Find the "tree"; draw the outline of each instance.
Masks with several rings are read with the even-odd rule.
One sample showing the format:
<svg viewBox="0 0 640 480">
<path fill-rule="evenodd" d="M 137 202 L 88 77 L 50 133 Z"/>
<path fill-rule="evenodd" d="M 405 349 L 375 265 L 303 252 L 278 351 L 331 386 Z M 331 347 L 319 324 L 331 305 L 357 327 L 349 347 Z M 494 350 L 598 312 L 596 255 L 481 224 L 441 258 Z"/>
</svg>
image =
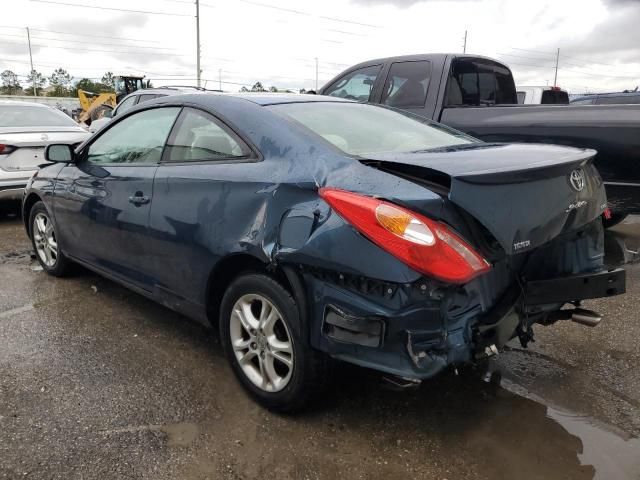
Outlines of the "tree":
<svg viewBox="0 0 640 480">
<path fill-rule="evenodd" d="M 271 86 L 270 88 L 269 86 L 269 92 L 278 92 L 278 90 L 275 86 Z"/>
<path fill-rule="evenodd" d="M 305 88 L 301 88 L 303 89 L 300 89 L 299 93 L 301 94 L 305 94 L 306 93 L 306 89 Z"/>
<path fill-rule="evenodd" d="M 51 84 L 52 89 L 47 96 L 58 97 L 70 96 L 71 86 L 71 77 L 67 71 L 61 68 L 58 68 L 53 72 L 49 78 L 50 86 Z"/>
<path fill-rule="evenodd" d="M 243 92 L 248 92 L 250 91 L 246 86 L 242 86 L 240 90 L 238 91 L 245 93 Z"/>
<path fill-rule="evenodd" d="M 82 90 L 90 92 L 97 93 L 98 89 L 96 88 L 98 84 L 89 79 L 85 78 L 82 78 L 75 84 L 76 90 Z"/>
<path fill-rule="evenodd" d="M 109 71 L 104 74 L 101 79 L 101 83 L 111 91 L 115 90 L 115 78 L 112 72 Z"/>
<path fill-rule="evenodd" d="M 263 86 L 261 82 L 258 81 L 252 86 L 251 91 L 254 92 L 265 92 L 266 90 Z"/>
<path fill-rule="evenodd" d="M 0 93 L 8 95 L 15 95 L 21 93 L 21 86 L 18 80 L 17 76 L 13 71 L 9 70 L 5 70 L 0 74 L 0 78 L 2 85 L 0 88 Z"/>
<path fill-rule="evenodd" d="M 27 77 L 27 85 L 28 85 L 25 89 L 25 95 L 33 95 L 33 87 L 35 82 L 36 91 L 37 95 L 42 95 L 42 91 L 46 82 L 46 78 L 39 72 L 34 69 Z"/>
</svg>

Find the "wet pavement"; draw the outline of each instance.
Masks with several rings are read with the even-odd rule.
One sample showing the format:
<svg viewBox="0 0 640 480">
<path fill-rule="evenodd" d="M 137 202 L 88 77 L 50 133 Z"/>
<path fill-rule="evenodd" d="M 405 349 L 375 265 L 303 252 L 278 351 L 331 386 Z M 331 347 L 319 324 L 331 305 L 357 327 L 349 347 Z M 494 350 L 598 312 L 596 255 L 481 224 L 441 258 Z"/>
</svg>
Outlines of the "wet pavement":
<svg viewBox="0 0 640 480">
<path fill-rule="evenodd" d="M 592 329 L 567 322 L 536 329 L 536 342 L 524 351 L 516 341 L 492 363 L 492 379 L 470 372 L 446 373 L 414 391 L 394 392 L 381 388 L 378 376 L 346 365 L 337 373 L 333 387 L 314 410 L 294 417 L 271 414 L 250 401 L 233 378 L 214 333 L 109 281 L 82 270 L 69 279 L 54 279 L 44 274 L 30 257 L 30 246 L 18 218 L 0 217 L 0 478 L 75 479 L 271 479 L 377 478 L 394 479 L 640 479 L 640 331 L 640 266 L 628 265 L 628 294 L 618 298 L 588 302 L 586 306 L 605 314 L 602 324 Z M 607 237 L 608 258 L 611 262 L 634 261 L 640 244 L 640 218 L 631 218 Z"/>
</svg>

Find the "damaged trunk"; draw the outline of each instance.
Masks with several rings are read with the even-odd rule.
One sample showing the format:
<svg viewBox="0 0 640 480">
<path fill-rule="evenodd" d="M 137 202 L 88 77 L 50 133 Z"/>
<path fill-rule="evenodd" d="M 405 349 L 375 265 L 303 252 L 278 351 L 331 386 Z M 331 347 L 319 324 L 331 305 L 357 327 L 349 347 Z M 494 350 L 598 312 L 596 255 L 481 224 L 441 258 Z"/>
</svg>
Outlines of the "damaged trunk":
<svg viewBox="0 0 640 480">
<path fill-rule="evenodd" d="M 492 234 L 508 255 L 533 250 L 565 232 L 577 229 L 597 218 L 604 210 L 606 203 L 601 179 L 591 162 L 594 152 L 589 150 L 572 150 L 554 146 L 500 145 L 473 144 L 464 146 L 422 152 L 370 155 L 361 162 L 420 184 L 448 198 L 453 204 L 472 216 Z"/>
</svg>

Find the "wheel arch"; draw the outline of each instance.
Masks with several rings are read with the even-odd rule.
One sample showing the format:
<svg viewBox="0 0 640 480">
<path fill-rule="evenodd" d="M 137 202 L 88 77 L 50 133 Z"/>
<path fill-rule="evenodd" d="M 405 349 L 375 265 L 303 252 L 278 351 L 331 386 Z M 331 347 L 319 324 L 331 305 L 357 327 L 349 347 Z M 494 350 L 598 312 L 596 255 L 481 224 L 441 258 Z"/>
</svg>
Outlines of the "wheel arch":
<svg viewBox="0 0 640 480">
<path fill-rule="evenodd" d="M 42 201 L 42 198 L 37 194 L 32 192 L 24 199 L 22 208 L 22 212 L 23 222 L 26 230 L 29 237 L 31 237 L 31 231 L 29 223 L 29 219 L 31 211 L 33 207 L 38 201 Z"/>
<path fill-rule="evenodd" d="M 281 283 L 294 297 L 298 301 L 297 294 L 299 289 L 295 287 L 295 281 L 292 282 L 291 277 L 292 273 L 285 267 L 268 263 L 253 255 L 248 253 L 236 253 L 230 254 L 218 261 L 210 273 L 207 282 L 205 296 L 207 317 L 212 326 L 218 325 L 219 310 L 222 298 L 229 285 L 240 275 L 246 273 L 262 273 L 271 276 Z"/>
</svg>

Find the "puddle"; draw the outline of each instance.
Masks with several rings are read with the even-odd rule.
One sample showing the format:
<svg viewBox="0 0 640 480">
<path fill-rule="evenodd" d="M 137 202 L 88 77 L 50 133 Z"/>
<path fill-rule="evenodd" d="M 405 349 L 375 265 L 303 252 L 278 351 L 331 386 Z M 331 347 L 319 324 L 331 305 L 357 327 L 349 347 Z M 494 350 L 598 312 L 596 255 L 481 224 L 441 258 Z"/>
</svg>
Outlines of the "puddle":
<svg viewBox="0 0 640 480">
<path fill-rule="evenodd" d="M 577 453 L 581 466 L 592 466 L 595 472 L 593 480 L 627 479 L 632 480 L 640 480 L 640 439 L 631 437 L 618 429 L 598 422 L 588 417 L 565 411 L 553 406 L 545 405 L 544 400 L 509 381 L 502 380 L 501 386 L 506 390 L 546 406 L 546 416 L 559 424 L 566 432 L 580 440 L 582 447 Z"/>
<path fill-rule="evenodd" d="M 582 465 L 592 465 L 595 470 L 594 480 L 625 479 L 640 479 L 640 439 L 634 438 L 625 438 L 595 425 L 590 419 L 573 414 L 564 412 L 551 407 L 547 407 L 547 415 L 558 423 L 569 433 L 579 438 L 582 442 L 583 451 L 577 455 Z"/>
</svg>

